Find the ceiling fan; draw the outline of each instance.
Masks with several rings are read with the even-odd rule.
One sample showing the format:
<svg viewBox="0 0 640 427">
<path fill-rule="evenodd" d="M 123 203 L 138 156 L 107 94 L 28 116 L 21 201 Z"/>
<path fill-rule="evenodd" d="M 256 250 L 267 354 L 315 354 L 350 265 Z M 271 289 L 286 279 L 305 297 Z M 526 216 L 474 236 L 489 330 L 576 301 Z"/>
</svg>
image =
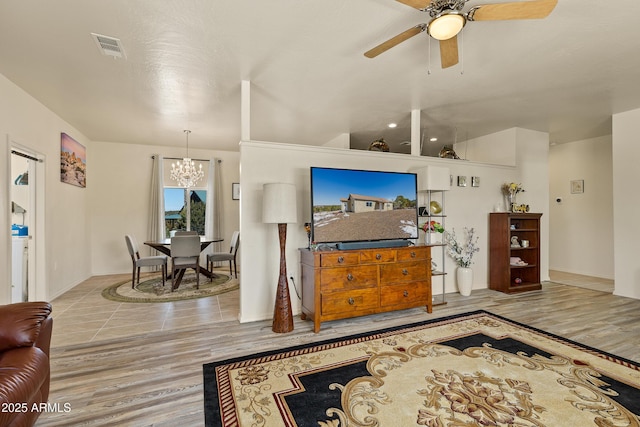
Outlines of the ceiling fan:
<svg viewBox="0 0 640 427">
<path fill-rule="evenodd" d="M 423 23 L 413 27 L 380 44 L 363 54 L 369 58 L 373 58 L 416 35 L 426 31 L 430 36 L 439 41 L 442 68 L 448 68 L 458 63 L 458 47 L 457 36 L 468 21 L 482 21 L 528 19 L 541 19 L 546 17 L 554 10 L 558 0 L 536 0 L 490 4 L 480 5 L 473 7 L 465 13 L 461 12 L 468 0 L 395 0 L 399 2 L 429 14 L 431 18 L 428 24 Z"/>
</svg>

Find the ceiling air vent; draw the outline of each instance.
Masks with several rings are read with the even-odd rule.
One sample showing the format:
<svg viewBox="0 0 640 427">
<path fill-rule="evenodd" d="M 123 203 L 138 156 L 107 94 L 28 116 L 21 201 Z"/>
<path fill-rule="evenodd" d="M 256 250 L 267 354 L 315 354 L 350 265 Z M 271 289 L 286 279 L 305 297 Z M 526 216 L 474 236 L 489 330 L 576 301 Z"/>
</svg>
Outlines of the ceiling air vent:
<svg viewBox="0 0 640 427">
<path fill-rule="evenodd" d="M 103 55 L 110 56 L 118 58 L 126 58 L 126 56 L 120 40 L 116 38 L 102 35 L 94 33 L 90 33 L 96 43 L 99 49 Z"/>
</svg>

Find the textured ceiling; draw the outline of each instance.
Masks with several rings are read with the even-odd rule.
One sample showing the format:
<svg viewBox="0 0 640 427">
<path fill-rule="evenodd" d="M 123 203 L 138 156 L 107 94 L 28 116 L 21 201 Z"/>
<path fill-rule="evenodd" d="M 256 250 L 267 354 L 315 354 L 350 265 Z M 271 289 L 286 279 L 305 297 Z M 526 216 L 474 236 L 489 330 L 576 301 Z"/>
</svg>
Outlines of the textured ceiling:
<svg viewBox="0 0 640 427">
<path fill-rule="evenodd" d="M 545 20 L 469 22 L 461 36 L 461 64 L 445 70 L 440 68 L 438 45 L 423 33 L 373 59 L 364 58 L 363 52 L 416 24 L 427 22 L 427 15 L 393 0 L 63 0 L 55 1 L 25 0 L 0 2 L 0 72 L 94 141 L 180 146 L 184 143 L 183 129 L 191 129 L 190 146 L 237 151 L 240 137 L 240 81 L 251 80 L 251 139 L 319 145 L 346 133 L 363 145 L 383 135 L 399 151 L 409 136 L 410 110 L 420 109 L 425 137 L 438 136 L 443 143 L 470 138 L 513 127 L 521 127 L 550 133 L 551 142 L 566 142 L 610 133 L 612 114 L 640 107 L 640 84 L 636 83 L 640 64 L 640 26 L 636 25 L 640 7 L 638 0 L 620 0 L 612 7 L 600 0 L 560 0 L 552 14 Z M 100 54 L 90 33 L 120 38 L 127 59 L 114 59 Z M 393 134 L 385 127 L 390 121 L 402 124 Z M 471 0 L 464 10 L 484 2 Z"/>
</svg>

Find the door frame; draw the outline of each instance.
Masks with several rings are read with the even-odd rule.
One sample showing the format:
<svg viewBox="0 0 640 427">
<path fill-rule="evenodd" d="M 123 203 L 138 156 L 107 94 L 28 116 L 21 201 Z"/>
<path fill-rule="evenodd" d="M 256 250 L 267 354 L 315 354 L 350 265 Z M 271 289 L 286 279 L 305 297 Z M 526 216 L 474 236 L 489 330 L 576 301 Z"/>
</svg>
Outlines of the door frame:
<svg viewBox="0 0 640 427">
<path fill-rule="evenodd" d="M 8 133 L 6 148 L 6 178 L 5 196 L 2 204 L 6 205 L 7 230 L 10 230 L 11 216 L 11 161 L 12 151 L 16 150 L 29 156 L 36 161 L 29 162 L 29 176 L 30 186 L 29 191 L 30 205 L 32 209 L 30 216 L 28 254 L 28 301 L 47 300 L 48 298 L 46 275 L 45 228 L 45 177 L 46 169 L 45 164 L 46 155 L 24 144 L 18 142 Z M 7 302 L 11 302 L 11 286 L 8 286 L 5 295 L 1 295 Z M 8 264 L 8 283 L 11 284 L 11 257 L 9 251 Z M 11 250 L 12 235 L 9 231 L 6 246 L 7 250 Z"/>
</svg>

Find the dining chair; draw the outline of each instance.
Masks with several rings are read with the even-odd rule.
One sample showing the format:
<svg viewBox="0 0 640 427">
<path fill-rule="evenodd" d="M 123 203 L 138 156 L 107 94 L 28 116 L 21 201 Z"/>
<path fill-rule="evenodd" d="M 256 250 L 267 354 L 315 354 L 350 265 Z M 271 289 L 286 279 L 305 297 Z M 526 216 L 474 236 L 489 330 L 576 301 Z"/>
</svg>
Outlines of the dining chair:
<svg viewBox="0 0 640 427">
<path fill-rule="evenodd" d="M 162 266 L 162 275 L 163 287 L 165 284 L 167 273 L 167 265 L 168 257 L 164 255 L 142 257 L 140 256 L 137 242 L 134 236 L 130 235 L 125 235 L 125 239 L 130 256 L 131 256 L 133 268 L 132 279 L 132 289 L 135 288 L 136 278 L 136 270 L 137 272 L 137 283 L 140 284 L 140 268 L 150 266 Z"/>
<path fill-rule="evenodd" d="M 239 231 L 234 231 L 232 236 L 230 248 L 229 252 L 216 252 L 207 255 L 207 269 L 211 274 L 211 280 L 213 280 L 213 263 L 223 261 L 229 261 L 229 266 L 230 274 L 232 274 L 232 262 L 235 274 L 235 278 L 237 278 L 237 269 L 236 258 L 239 245 Z"/>
<path fill-rule="evenodd" d="M 177 235 L 171 238 L 171 248 L 172 272 L 172 292 L 176 287 L 176 271 L 181 269 L 180 278 L 183 276 L 186 269 L 191 268 L 195 269 L 196 279 L 196 289 L 199 289 L 199 259 L 201 248 L 199 235 Z"/>
<path fill-rule="evenodd" d="M 196 231 L 191 231 L 179 230 L 175 232 L 175 236 L 193 235 L 198 235 L 198 232 Z"/>
</svg>

